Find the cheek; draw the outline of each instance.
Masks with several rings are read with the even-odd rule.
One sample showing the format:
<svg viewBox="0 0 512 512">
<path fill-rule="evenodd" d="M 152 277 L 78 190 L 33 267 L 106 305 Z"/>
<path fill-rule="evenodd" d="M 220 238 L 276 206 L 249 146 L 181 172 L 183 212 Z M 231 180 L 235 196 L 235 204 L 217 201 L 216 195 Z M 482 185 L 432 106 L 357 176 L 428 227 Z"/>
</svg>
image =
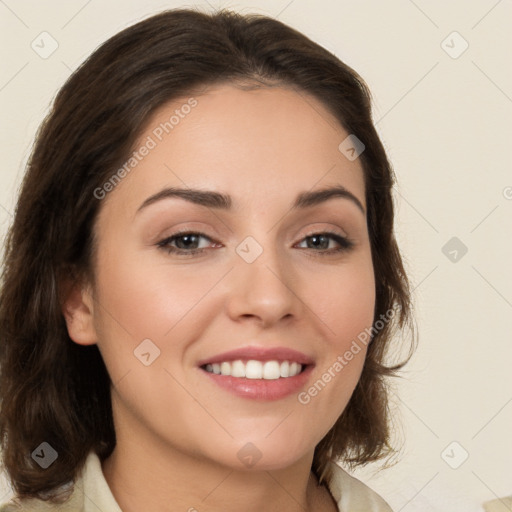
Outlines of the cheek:
<svg viewBox="0 0 512 512">
<path fill-rule="evenodd" d="M 371 327 L 374 318 L 375 298 L 375 281 L 371 262 L 365 259 L 353 265 L 348 265 L 326 275 L 319 280 L 310 282 L 306 291 L 309 303 L 313 305 L 313 310 L 324 323 L 328 340 L 332 349 L 343 350 L 350 345 L 351 341 L 367 328 Z"/>
<path fill-rule="evenodd" d="M 375 282 L 371 260 L 362 260 L 355 264 L 341 268 L 336 272 L 330 274 L 329 278 L 317 280 L 317 286 L 309 285 L 309 299 L 324 328 L 324 341 L 322 355 L 315 369 L 315 377 L 311 386 L 299 396 L 299 402 L 314 411 L 320 417 L 329 418 L 326 424 L 332 424 L 339 416 L 347 404 L 359 379 L 364 363 L 374 317 L 375 297 Z"/>
<path fill-rule="evenodd" d="M 183 347 L 178 340 L 185 339 L 181 331 L 186 328 L 190 337 L 194 337 L 194 326 L 190 321 L 193 317 L 197 319 L 198 310 L 201 314 L 201 321 L 196 324 L 197 329 L 209 316 L 202 306 L 202 300 L 215 285 L 223 275 L 222 269 L 198 268 L 193 271 L 176 268 L 171 271 L 163 258 L 143 258 L 134 253 L 117 254 L 106 247 L 98 261 L 97 268 L 97 293 L 98 313 L 95 317 L 100 349 L 106 358 L 110 361 L 114 372 L 116 366 L 133 365 L 134 356 L 133 352 L 143 340 L 149 339 L 161 350 L 179 360 Z M 173 338 L 173 343 L 169 345 L 168 340 Z"/>
<path fill-rule="evenodd" d="M 116 321 L 136 338 L 142 336 L 160 338 L 176 324 L 187 312 L 198 299 L 198 290 L 193 282 L 178 278 L 170 280 L 166 278 L 165 273 L 154 267 L 145 268 L 138 265 L 131 265 L 124 260 L 117 266 L 115 270 L 103 279 L 100 295 L 104 302 L 106 308 L 110 307 Z"/>
</svg>

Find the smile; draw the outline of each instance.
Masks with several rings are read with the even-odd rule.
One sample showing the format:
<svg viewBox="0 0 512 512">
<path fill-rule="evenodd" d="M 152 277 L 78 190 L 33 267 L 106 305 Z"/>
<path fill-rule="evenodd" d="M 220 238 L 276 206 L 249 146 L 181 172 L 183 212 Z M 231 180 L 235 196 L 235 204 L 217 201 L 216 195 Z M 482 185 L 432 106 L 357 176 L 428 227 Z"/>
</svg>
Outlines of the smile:
<svg viewBox="0 0 512 512">
<path fill-rule="evenodd" d="M 266 361 L 250 360 L 244 363 L 241 359 L 230 362 L 226 361 L 219 363 L 207 364 L 204 368 L 207 372 L 219 375 L 250 379 L 276 380 L 276 379 L 293 377 L 301 373 L 303 367 L 300 363 L 287 361 L 280 362 L 276 360 Z"/>
<path fill-rule="evenodd" d="M 199 369 L 208 377 L 211 383 L 239 397 L 261 401 L 278 400 L 299 392 L 307 383 L 311 376 L 315 363 L 313 358 L 301 352 L 285 347 L 278 347 L 270 348 L 264 347 L 248 346 L 213 356 L 198 362 Z"/>
</svg>

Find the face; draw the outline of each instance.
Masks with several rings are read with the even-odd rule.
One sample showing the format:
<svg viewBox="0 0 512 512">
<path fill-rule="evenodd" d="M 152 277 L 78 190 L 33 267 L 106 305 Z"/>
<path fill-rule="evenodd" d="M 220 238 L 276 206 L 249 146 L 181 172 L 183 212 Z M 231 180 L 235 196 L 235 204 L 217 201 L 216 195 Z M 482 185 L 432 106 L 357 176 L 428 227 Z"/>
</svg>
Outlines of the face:
<svg viewBox="0 0 512 512">
<path fill-rule="evenodd" d="M 337 147 L 349 135 L 315 98 L 280 87 L 244 91 L 227 84 L 212 88 L 186 104 L 188 98 L 164 106 L 153 117 L 136 145 L 140 158 L 117 186 L 104 197 L 95 228 L 98 241 L 94 281 L 80 329 L 68 318 L 69 335 L 79 344 L 97 343 L 113 382 L 112 396 L 116 429 L 126 428 L 137 442 L 157 451 L 177 452 L 232 467 L 282 468 L 309 456 L 346 406 L 361 373 L 365 355 L 364 347 L 348 361 L 344 355 L 358 335 L 372 324 L 375 299 L 375 286 L 367 226 L 363 171 L 359 160 L 348 160 Z M 338 192 L 319 196 L 316 192 L 337 187 Z"/>
</svg>

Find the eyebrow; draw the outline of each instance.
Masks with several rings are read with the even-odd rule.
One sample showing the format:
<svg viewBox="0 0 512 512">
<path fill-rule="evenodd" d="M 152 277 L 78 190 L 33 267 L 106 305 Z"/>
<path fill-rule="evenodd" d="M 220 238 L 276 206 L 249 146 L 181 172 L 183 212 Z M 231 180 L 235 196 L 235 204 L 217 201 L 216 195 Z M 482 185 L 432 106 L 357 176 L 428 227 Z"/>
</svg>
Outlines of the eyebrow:
<svg viewBox="0 0 512 512">
<path fill-rule="evenodd" d="M 175 198 L 180 198 L 195 204 L 209 208 L 225 210 L 231 210 L 233 202 L 231 196 L 219 192 L 189 188 L 185 189 L 181 188 L 170 187 L 162 190 L 146 199 L 138 209 L 137 213 L 149 206 L 164 199 Z M 346 199 L 355 204 L 362 213 L 366 215 L 365 209 L 357 197 L 344 187 L 340 185 L 313 191 L 306 191 L 298 194 L 292 207 L 293 210 L 306 208 L 318 205 L 333 198 L 341 198 Z"/>
</svg>

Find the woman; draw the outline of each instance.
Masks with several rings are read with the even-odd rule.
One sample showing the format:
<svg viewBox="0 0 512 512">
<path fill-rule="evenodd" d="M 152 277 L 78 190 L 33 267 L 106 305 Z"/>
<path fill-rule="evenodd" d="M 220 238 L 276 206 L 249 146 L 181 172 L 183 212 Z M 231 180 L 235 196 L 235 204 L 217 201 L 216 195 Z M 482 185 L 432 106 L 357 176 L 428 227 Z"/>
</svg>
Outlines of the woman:
<svg viewBox="0 0 512 512">
<path fill-rule="evenodd" d="M 4 464 L 18 499 L 0 510 L 135 511 L 145 510 L 390 511 L 383 499 L 334 463 L 341 460 L 354 467 L 390 455 L 386 378 L 399 368 L 384 365 L 392 332 L 410 321 L 409 287 L 393 232 L 392 171 L 371 120 L 370 95 L 361 77 L 337 58 L 296 31 L 273 19 L 224 11 L 209 15 L 185 9 L 163 12 L 126 29 L 102 45 L 65 83 L 40 131 L 27 170 L 7 244 L 0 304 L 2 402 L 0 416 Z"/>
</svg>

